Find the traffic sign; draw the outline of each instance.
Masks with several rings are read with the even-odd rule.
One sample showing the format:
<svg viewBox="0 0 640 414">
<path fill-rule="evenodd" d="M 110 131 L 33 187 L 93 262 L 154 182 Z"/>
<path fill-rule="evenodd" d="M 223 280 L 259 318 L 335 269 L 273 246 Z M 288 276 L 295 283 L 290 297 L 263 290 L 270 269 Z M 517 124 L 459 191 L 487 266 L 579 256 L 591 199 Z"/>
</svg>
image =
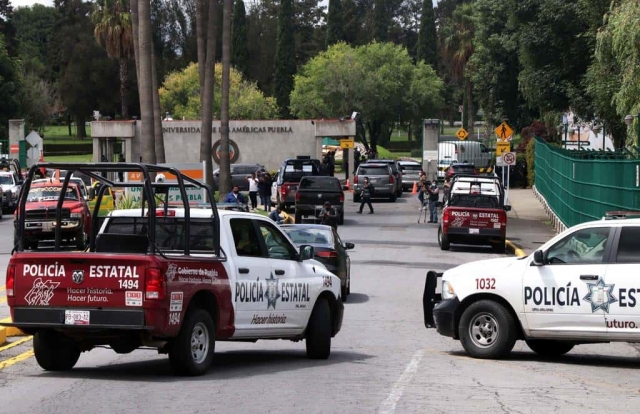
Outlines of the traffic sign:
<svg viewBox="0 0 640 414">
<path fill-rule="evenodd" d="M 340 139 L 340 147 L 344 149 L 353 148 L 354 148 L 354 140 L 352 139 Z"/>
<path fill-rule="evenodd" d="M 496 156 L 501 156 L 506 153 L 510 152 L 510 143 L 508 142 L 497 142 L 496 147 Z"/>
<path fill-rule="evenodd" d="M 494 131 L 499 141 L 511 141 L 513 133 L 513 131 L 509 125 L 505 122 L 502 122 Z"/>
<path fill-rule="evenodd" d="M 504 165 L 508 166 L 512 166 L 516 164 L 516 153 L 514 152 L 507 152 L 502 154 L 502 161 Z"/>
<path fill-rule="evenodd" d="M 467 131 L 463 128 L 461 128 L 456 132 L 456 136 L 460 139 L 458 140 L 465 140 L 468 136 L 469 135 Z"/>
</svg>

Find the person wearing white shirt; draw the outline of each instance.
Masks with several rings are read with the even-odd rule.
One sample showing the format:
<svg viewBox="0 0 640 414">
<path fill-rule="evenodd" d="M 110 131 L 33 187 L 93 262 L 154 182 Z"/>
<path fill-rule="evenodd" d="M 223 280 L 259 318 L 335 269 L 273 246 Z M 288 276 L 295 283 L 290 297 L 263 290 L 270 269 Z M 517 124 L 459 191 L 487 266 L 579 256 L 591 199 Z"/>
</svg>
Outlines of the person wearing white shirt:
<svg viewBox="0 0 640 414">
<path fill-rule="evenodd" d="M 257 207 L 257 202 L 258 184 L 258 180 L 255 173 L 253 173 L 251 177 L 247 177 L 247 179 L 249 183 L 249 195 L 251 203 L 251 209 L 256 211 Z"/>
</svg>

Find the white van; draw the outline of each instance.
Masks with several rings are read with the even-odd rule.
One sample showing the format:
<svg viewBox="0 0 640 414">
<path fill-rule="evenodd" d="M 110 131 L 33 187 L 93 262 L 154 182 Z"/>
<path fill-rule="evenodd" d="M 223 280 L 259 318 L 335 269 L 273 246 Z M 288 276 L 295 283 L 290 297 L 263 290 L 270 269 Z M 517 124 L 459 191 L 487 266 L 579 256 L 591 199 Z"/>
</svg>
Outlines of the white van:
<svg viewBox="0 0 640 414">
<path fill-rule="evenodd" d="M 444 178 L 446 169 L 453 163 L 469 163 L 473 164 L 478 168 L 489 166 L 493 158 L 493 152 L 482 143 L 475 141 L 446 141 L 438 143 L 438 178 Z"/>
</svg>

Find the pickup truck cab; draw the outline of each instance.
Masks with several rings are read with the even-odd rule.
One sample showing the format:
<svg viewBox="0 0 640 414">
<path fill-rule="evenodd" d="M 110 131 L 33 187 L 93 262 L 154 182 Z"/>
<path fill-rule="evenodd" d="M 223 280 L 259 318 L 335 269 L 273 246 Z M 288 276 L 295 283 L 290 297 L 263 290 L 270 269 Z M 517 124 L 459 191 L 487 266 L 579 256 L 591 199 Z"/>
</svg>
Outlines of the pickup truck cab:
<svg viewBox="0 0 640 414">
<path fill-rule="evenodd" d="M 443 335 L 458 339 L 469 355 L 478 358 L 501 358 L 507 356 L 517 340 L 524 340 L 534 352 L 546 357 L 558 357 L 568 352 L 576 345 L 585 343 L 640 342 L 640 296 L 636 276 L 640 267 L 640 219 L 605 219 L 577 225 L 554 237 L 529 256 L 476 261 L 453 268 L 441 274 L 430 271 L 424 297 L 425 323 L 432 326 L 429 316 L 431 312 L 438 332 Z M 441 277 L 441 301 L 434 290 Z"/>
<path fill-rule="evenodd" d="M 157 348 L 158 352 L 168 354 L 170 363 L 177 373 L 187 375 L 203 375 L 211 365 L 216 341 L 255 341 L 261 339 L 305 340 L 308 358 L 320 359 L 329 358 L 332 337 L 341 329 L 343 313 L 339 279 L 314 258 L 313 246 L 297 247 L 269 218 L 255 214 L 216 210 L 211 188 L 171 168 L 141 164 L 101 163 L 65 165 L 86 172 L 104 169 L 111 171 L 136 170 L 142 173 L 143 181 L 136 183 L 116 184 L 143 187 L 143 209 L 116 210 L 110 213 L 99 230 L 92 233 L 88 252 L 61 252 L 33 253 L 23 252 L 21 244 L 10 260 L 7 272 L 7 296 L 13 322 L 5 325 L 15 326 L 34 336 L 34 350 L 37 363 L 46 370 L 69 370 L 75 365 L 81 353 L 99 346 L 110 346 L 116 353 L 128 353 L 142 346 Z M 184 194 L 185 182 L 207 192 L 211 208 L 191 208 L 185 196 L 181 209 L 165 205 L 156 208 L 157 194 L 177 184 Z M 153 183 L 148 172 L 167 172 L 178 177 L 178 184 Z M 104 178 L 104 185 L 115 184 Z"/>
<path fill-rule="evenodd" d="M 283 210 L 289 209 L 295 205 L 295 197 L 301 178 L 307 176 L 318 176 L 322 175 L 320 169 L 320 161 L 306 156 L 301 156 L 294 159 L 288 159 L 284 160 L 277 174 L 277 180 L 275 184 L 276 188 L 276 199 L 277 205 L 281 206 Z"/>
<path fill-rule="evenodd" d="M 505 249 L 507 218 L 506 212 L 510 210 L 510 206 L 504 204 L 504 191 L 498 179 L 494 177 L 485 177 L 457 175 L 452 181 L 450 189 L 445 196 L 444 205 L 438 231 L 438 242 L 442 250 L 449 250 L 451 243 L 482 245 L 491 245 L 496 252 L 504 253 Z"/>
<path fill-rule="evenodd" d="M 316 217 L 321 212 L 325 202 L 329 202 L 337 215 L 337 221 L 341 226 L 344 222 L 344 199 L 345 201 L 344 189 L 337 177 L 319 176 L 312 176 L 310 177 L 303 177 L 300 182 L 295 198 L 295 223 L 302 223 L 302 218 L 310 216 Z"/>
<path fill-rule="evenodd" d="M 0 171 L 0 188 L 2 192 L 1 201 L 2 205 L 1 206 L 2 212 L 12 214 L 15 210 L 18 203 L 19 193 L 20 193 L 21 181 L 16 173 L 12 171 Z"/>
<path fill-rule="evenodd" d="M 62 191 L 62 183 L 51 179 L 42 179 L 33 184 L 23 196 L 25 200 L 25 214 L 23 244 L 26 249 L 37 250 L 39 242 L 55 239 L 56 208 Z M 68 243 L 72 243 L 79 250 L 84 250 L 91 230 L 91 215 L 86 202 L 77 184 L 69 182 L 61 207 L 61 223 L 60 230 L 61 238 Z M 16 211 L 14 225 L 14 245 L 18 243 L 18 215 Z"/>
</svg>

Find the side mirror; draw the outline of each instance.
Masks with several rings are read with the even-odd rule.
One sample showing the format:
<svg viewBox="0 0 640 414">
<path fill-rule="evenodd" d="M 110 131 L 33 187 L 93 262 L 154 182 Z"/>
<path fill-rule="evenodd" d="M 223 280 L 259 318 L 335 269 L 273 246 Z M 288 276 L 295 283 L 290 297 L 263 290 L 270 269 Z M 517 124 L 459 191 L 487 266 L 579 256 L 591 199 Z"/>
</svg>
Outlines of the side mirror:
<svg viewBox="0 0 640 414">
<path fill-rule="evenodd" d="M 348 250 L 353 249 L 355 247 L 354 243 L 348 242 L 346 242 L 344 246 L 345 249 Z"/>
<path fill-rule="evenodd" d="M 95 198 L 95 189 L 94 187 L 90 187 L 89 189 L 88 196 L 88 200 L 91 200 Z"/>
<path fill-rule="evenodd" d="M 504 208 L 504 210 L 508 212 L 509 211 L 511 211 L 511 206 L 509 205 L 505 205 Z"/>
<path fill-rule="evenodd" d="M 536 266 L 543 266 L 544 264 L 544 254 L 542 250 L 536 250 L 533 255 L 533 260 L 532 264 Z"/>
<path fill-rule="evenodd" d="M 304 245 L 300 246 L 300 251 L 299 260 L 302 261 L 309 260 L 314 258 L 314 250 L 313 246 L 307 245 Z"/>
</svg>

